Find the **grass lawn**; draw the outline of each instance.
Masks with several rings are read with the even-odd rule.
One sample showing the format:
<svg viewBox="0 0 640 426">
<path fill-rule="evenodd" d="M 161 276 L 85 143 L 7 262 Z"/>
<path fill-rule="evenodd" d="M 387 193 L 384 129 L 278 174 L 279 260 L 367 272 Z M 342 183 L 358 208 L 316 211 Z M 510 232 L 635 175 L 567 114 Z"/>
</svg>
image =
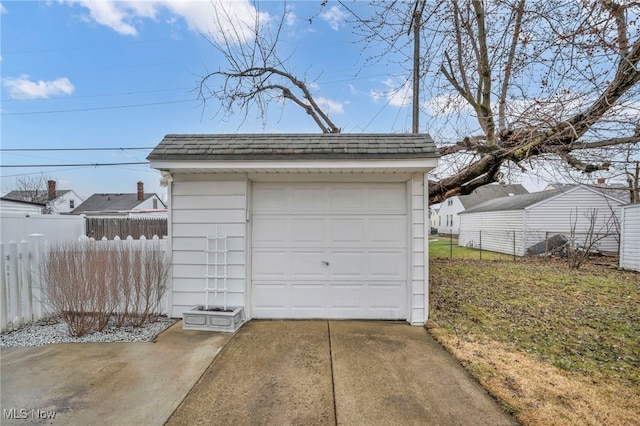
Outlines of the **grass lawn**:
<svg viewBox="0 0 640 426">
<path fill-rule="evenodd" d="M 604 266 L 586 265 L 579 271 L 570 270 L 563 260 L 470 260 L 460 252 L 458 258 L 448 259 L 432 257 L 430 267 L 432 289 L 430 331 L 470 372 L 493 395 L 524 425 L 580 424 L 591 425 L 640 425 L 640 273 L 621 271 Z M 432 243 L 431 250 L 441 250 Z"/>
<path fill-rule="evenodd" d="M 463 247 L 458 247 L 458 240 L 455 238 L 451 239 L 447 236 L 430 236 L 429 241 L 429 250 L 430 258 L 443 258 L 466 259 L 498 260 L 499 259 L 513 259 L 513 256 L 505 254 L 483 250 L 482 252 L 478 249 L 474 249 Z"/>
</svg>

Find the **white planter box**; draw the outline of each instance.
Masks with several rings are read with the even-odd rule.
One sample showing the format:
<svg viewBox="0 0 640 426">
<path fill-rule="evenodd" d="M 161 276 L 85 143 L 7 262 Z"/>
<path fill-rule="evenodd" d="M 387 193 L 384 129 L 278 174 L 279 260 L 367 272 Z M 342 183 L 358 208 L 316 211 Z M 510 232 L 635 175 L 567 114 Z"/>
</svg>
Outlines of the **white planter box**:
<svg viewBox="0 0 640 426">
<path fill-rule="evenodd" d="M 236 332 L 243 324 L 245 319 L 243 307 L 228 307 L 228 311 L 218 310 L 205 310 L 203 306 L 197 306 L 183 313 L 183 320 L 182 327 L 186 330 L 212 331 L 227 332 Z"/>
</svg>

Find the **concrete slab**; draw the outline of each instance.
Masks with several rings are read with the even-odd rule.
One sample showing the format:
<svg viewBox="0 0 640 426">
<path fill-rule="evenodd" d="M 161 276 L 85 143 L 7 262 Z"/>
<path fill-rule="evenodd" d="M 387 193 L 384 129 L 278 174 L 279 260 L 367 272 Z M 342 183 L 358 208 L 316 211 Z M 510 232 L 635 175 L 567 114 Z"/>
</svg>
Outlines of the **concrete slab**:
<svg viewBox="0 0 640 426">
<path fill-rule="evenodd" d="M 405 323 L 366 321 L 254 321 L 245 325 L 221 352 L 170 419 L 168 425 L 214 424 L 218 425 L 315 424 L 374 425 L 402 424 L 457 425 L 465 424 L 484 425 L 513 425 L 515 421 L 501 411 L 497 404 L 423 328 L 410 326 Z"/>
<path fill-rule="evenodd" d="M 354 425 L 388 425 L 392 424 L 413 425 L 512 425 L 516 422 L 504 413 L 480 385 L 421 327 L 413 327 L 405 323 L 333 321 L 329 323 L 330 332 L 335 394 L 337 424 Z"/>
<path fill-rule="evenodd" d="M 183 399 L 224 345 L 232 338 L 230 334 L 182 330 L 180 320 L 151 343 L 99 343 L 61 344 L 32 348 L 3 348 L 0 353 L 0 404 L 2 424 L 117 425 L 121 424 L 162 425 Z M 55 419 L 38 419 L 38 413 L 55 412 Z"/>
<path fill-rule="evenodd" d="M 221 352 L 170 419 L 166 425 L 263 425 L 270 424 L 285 425 L 334 424 L 335 418 L 327 321 L 251 321 L 243 326 Z"/>
</svg>

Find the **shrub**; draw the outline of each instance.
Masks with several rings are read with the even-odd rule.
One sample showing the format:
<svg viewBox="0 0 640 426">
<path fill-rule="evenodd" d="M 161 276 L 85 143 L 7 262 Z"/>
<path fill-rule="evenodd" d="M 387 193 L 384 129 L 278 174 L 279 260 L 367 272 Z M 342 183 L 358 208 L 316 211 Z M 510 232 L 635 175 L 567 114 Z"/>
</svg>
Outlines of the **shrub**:
<svg viewBox="0 0 640 426">
<path fill-rule="evenodd" d="M 81 336 L 93 331 L 102 331 L 113 317 L 118 328 L 127 325 L 140 326 L 147 322 L 154 322 L 161 313 L 161 303 L 165 292 L 169 266 L 167 258 L 158 241 L 154 240 L 141 242 L 140 247 L 134 247 L 130 241 L 101 241 L 86 240 L 70 243 L 55 243 L 49 246 L 42 273 L 41 286 L 45 301 L 51 308 L 54 314 L 59 316 L 67 325 L 70 335 Z"/>
</svg>

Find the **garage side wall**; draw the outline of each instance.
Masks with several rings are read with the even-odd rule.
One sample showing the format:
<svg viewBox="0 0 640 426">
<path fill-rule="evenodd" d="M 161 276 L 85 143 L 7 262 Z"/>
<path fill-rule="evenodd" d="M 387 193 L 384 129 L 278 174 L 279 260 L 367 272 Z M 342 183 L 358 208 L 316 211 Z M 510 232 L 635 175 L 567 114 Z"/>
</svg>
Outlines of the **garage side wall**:
<svg viewBox="0 0 640 426">
<path fill-rule="evenodd" d="M 172 303 L 171 316 L 181 318 L 184 312 L 196 305 L 205 305 L 205 292 L 207 265 L 207 258 L 205 250 L 207 246 L 207 236 L 214 236 L 217 228 L 218 233 L 227 237 L 228 256 L 227 261 L 227 286 L 228 290 L 227 301 L 228 306 L 245 306 L 246 256 L 246 208 L 247 186 L 244 175 L 188 175 L 174 174 L 170 201 L 171 215 L 172 243 Z M 223 298 L 219 296 L 217 302 L 210 294 L 209 304 L 222 304 Z"/>
<path fill-rule="evenodd" d="M 620 267 L 626 269 L 640 271 L 640 204 L 632 204 L 622 207 L 620 260 Z"/>
<path fill-rule="evenodd" d="M 411 200 L 411 207 L 410 211 L 411 219 L 411 243 L 410 252 L 411 266 L 409 286 L 410 290 L 410 310 L 408 311 L 409 317 L 407 321 L 413 325 L 423 325 L 426 321 L 429 315 L 428 308 L 428 263 L 427 259 L 428 249 L 427 227 L 425 226 L 427 213 L 425 215 L 428 194 L 426 193 L 425 180 L 424 174 L 413 174 L 410 184 Z"/>
</svg>

